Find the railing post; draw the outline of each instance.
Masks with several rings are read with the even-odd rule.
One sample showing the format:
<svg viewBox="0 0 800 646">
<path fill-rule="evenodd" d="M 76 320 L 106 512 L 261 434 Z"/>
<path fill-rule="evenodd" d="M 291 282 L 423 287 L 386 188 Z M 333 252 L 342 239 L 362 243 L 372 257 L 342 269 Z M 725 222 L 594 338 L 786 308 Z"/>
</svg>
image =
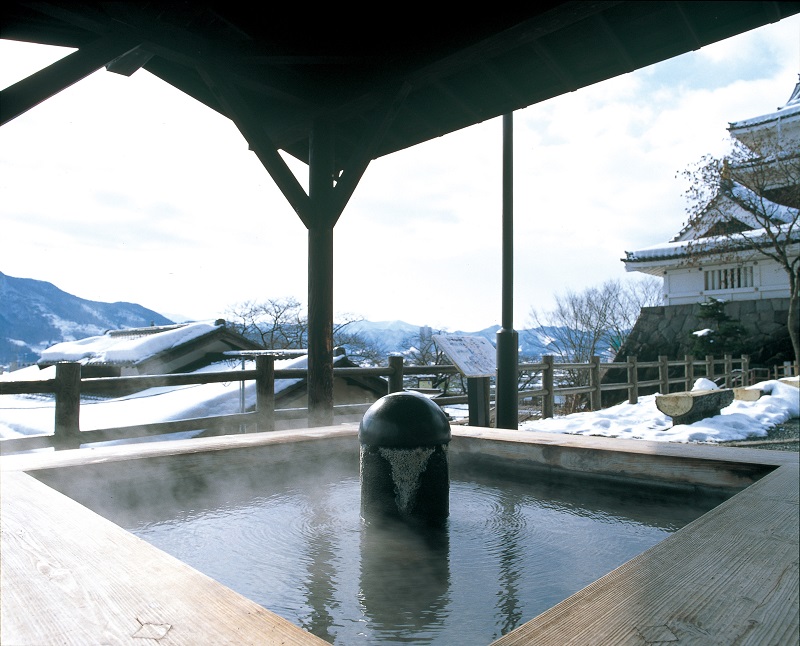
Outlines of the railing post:
<svg viewBox="0 0 800 646">
<path fill-rule="evenodd" d="M 403 385 L 403 371 L 404 363 L 403 356 L 399 354 L 393 354 L 388 356 L 388 363 L 392 371 L 389 376 L 388 383 L 388 393 L 402 392 L 404 390 Z"/>
<path fill-rule="evenodd" d="M 685 355 L 685 391 L 691 391 L 693 387 L 694 383 L 694 363 L 695 359 L 693 355 Z"/>
<path fill-rule="evenodd" d="M 627 357 L 627 371 L 628 393 L 628 403 L 634 405 L 638 403 L 638 378 L 637 355 L 632 355 Z"/>
<path fill-rule="evenodd" d="M 552 355 L 547 355 L 542 357 L 543 363 L 545 364 L 542 373 L 542 387 L 545 392 L 542 399 L 542 418 L 552 418 L 554 414 L 554 366 L 553 368 L 554 359 Z"/>
<path fill-rule="evenodd" d="M 706 365 L 706 378 L 713 381 L 714 377 L 714 359 L 713 355 L 706 355 L 705 359 Z"/>
<path fill-rule="evenodd" d="M 742 384 L 742 386 L 748 386 L 752 385 L 753 381 L 750 374 L 750 367 L 749 365 L 750 359 L 749 355 L 741 355 Z"/>
<path fill-rule="evenodd" d="M 728 354 L 724 354 L 724 363 L 725 385 L 726 388 L 730 388 L 732 385 L 732 376 L 733 364 L 732 355 Z"/>
<path fill-rule="evenodd" d="M 668 356 L 664 355 L 660 355 L 658 358 L 659 368 L 658 366 L 659 374 L 660 388 L 661 394 L 669 394 L 670 387 L 669 384 L 669 373 Z"/>
<path fill-rule="evenodd" d="M 600 356 L 592 356 L 591 359 L 589 379 L 591 389 L 590 396 L 590 406 L 591 410 L 596 411 L 601 409 L 601 391 L 600 364 Z"/>
<path fill-rule="evenodd" d="M 467 378 L 468 394 L 468 422 L 470 426 L 491 427 L 490 416 L 490 379 L 486 377 Z"/>
<path fill-rule="evenodd" d="M 274 415 L 275 403 L 275 391 L 274 356 L 268 355 L 256 355 L 256 406 L 258 431 L 270 432 L 275 430 L 275 419 Z"/>
<path fill-rule="evenodd" d="M 56 364 L 55 415 L 54 444 L 55 448 L 78 448 L 80 444 L 80 427 L 79 423 L 80 405 L 81 364 L 73 362 L 61 362 Z"/>
</svg>

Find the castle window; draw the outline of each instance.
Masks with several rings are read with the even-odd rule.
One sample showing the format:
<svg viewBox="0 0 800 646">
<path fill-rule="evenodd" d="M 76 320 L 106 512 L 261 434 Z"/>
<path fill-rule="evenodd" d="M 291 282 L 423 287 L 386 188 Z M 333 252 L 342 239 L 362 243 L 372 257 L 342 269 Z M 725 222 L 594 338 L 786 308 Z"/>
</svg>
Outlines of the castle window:
<svg viewBox="0 0 800 646">
<path fill-rule="evenodd" d="M 745 266 L 743 267 L 736 267 L 706 270 L 704 273 L 704 289 L 707 291 L 715 291 L 748 288 L 753 287 L 753 266 Z"/>
</svg>

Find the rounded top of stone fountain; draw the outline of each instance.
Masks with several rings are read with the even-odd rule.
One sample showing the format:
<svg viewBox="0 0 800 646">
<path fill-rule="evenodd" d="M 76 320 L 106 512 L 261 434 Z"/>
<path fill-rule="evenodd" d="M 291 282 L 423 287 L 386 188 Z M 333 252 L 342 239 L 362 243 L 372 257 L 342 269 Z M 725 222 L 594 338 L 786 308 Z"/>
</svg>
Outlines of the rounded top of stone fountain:
<svg viewBox="0 0 800 646">
<path fill-rule="evenodd" d="M 359 440 L 361 444 L 391 448 L 410 448 L 439 445 L 449 443 L 451 438 L 451 432 L 448 418 L 439 406 L 423 395 L 412 391 L 403 391 L 384 396 L 369 408 L 362 419 L 359 429 Z"/>
</svg>

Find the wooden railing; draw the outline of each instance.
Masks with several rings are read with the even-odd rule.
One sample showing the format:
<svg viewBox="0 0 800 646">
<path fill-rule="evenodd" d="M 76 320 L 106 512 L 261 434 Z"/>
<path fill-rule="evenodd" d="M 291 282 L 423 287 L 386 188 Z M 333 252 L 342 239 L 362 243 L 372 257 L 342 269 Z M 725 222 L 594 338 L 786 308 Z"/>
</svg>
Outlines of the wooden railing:
<svg viewBox="0 0 800 646">
<path fill-rule="evenodd" d="M 275 409 L 275 379 L 306 378 L 306 369 L 275 369 L 272 355 L 256 356 L 255 369 L 218 372 L 120 377 L 82 378 L 80 363 L 57 363 L 55 379 L 31 381 L 0 381 L 0 394 L 55 394 L 54 435 L 40 435 L 0 440 L 0 452 L 5 453 L 44 447 L 73 448 L 87 443 L 134 438 L 202 429 L 206 434 L 225 434 L 236 428 L 254 425 L 258 431 L 273 431 L 277 420 L 294 420 L 307 418 L 307 408 Z M 689 390 L 697 377 L 723 378 L 726 386 L 749 384 L 750 367 L 748 357 L 716 359 L 710 356 L 701 361 L 688 356 L 679 361 L 669 361 L 665 356 L 654 362 L 640 362 L 633 356 L 625 362 L 603 363 L 596 356 L 588 363 L 555 363 L 553 356 L 544 356 L 542 362 L 519 364 L 519 370 L 540 373 L 540 387 L 519 390 L 518 397 L 541 399 L 541 417 L 553 417 L 557 396 L 588 395 L 591 410 L 601 408 L 603 391 L 625 389 L 630 403 L 636 403 L 641 389 L 656 387 L 662 394 L 677 390 Z M 84 430 L 80 428 L 80 393 L 111 395 L 157 387 L 250 381 L 257 383 L 255 411 L 198 418 L 140 424 L 130 426 Z M 405 376 L 459 373 L 454 365 L 405 366 L 402 356 L 389 356 L 388 366 L 367 368 L 334 368 L 334 376 L 343 377 L 379 376 L 388 378 L 387 393 L 403 391 Z M 469 424 L 488 426 L 491 391 L 490 378 L 468 380 L 467 395 L 441 396 L 434 400 L 440 405 L 469 404 Z M 587 385 L 573 386 L 558 385 L 566 371 L 588 371 Z M 334 415 L 362 415 L 371 404 L 334 405 Z M 627 378 L 624 383 L 603 383 L 602 373 L 612 369 L 625 369 Z M 658 379 L 640 379 L 641 370 L 658 370 Z"/>
</svg>

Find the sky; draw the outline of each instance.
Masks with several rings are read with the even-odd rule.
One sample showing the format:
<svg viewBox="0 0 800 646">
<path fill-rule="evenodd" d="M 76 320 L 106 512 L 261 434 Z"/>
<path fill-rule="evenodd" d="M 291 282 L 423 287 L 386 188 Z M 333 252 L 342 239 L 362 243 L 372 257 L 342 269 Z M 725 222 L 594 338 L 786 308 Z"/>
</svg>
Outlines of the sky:
<svg viewBox="0 0 800 646">
<path fill-rule="evenodd" d="M 176 320 L 219 318 L 237 303 L 287 297 L 307 300 L 307 231 L 231 122 L 141 69 L 129 78 L 101 70 L 0 128 L 0 271 L 11 276 L 48 281 L 76 296 L 97 301 L 138 303 Z M 530 326 L 530 308 L 551 309 L 554 295 L 636 275 L 624 272 L 623 252 L 666 242 L 686 221 L 685 182 L 676 175 L 706 154 L 724 153 L 727 123 L 771 112 L 787 101 L 800 73 L 800 16 L 795 16 L 665 62 L 514 112 L 515 329 Z M 476 331 L 501 322 L 502 122 L 497 118 L 373 161 L 334 230 L 334 308 L 338 317 L 360 316 L 373 321 L 398 320 L 445 330 Z M 0 40 L 0 87 L 6 87 L 69 52 L 57 48 Z M 305 186 L 307 170 L 289 157 L 290 166 Z"/>
</svg>

